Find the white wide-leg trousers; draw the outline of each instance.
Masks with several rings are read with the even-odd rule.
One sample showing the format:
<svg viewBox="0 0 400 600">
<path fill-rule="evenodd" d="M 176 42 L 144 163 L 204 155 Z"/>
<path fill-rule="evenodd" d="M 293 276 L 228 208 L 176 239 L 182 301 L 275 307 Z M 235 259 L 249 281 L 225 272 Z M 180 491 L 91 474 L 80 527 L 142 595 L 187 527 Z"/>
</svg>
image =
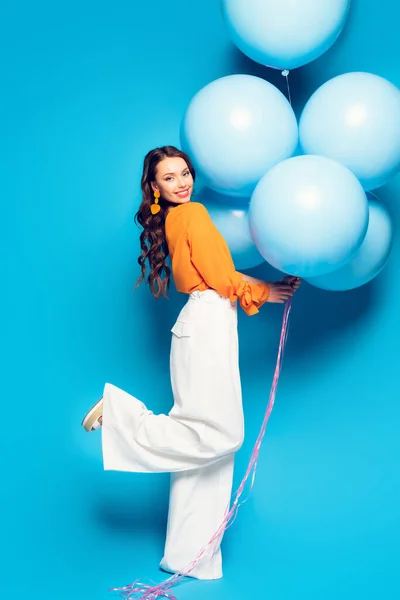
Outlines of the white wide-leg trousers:
<svg viewBox="0 0 400 600">
<path fill-rule="evenodd" d="M 164 570 L 172 572 L 180 571 L 189 565 L 208 542 L 222 522 L 231 497 L 234 460 L 234 454 L 243 443 L 244 428 L 238 356 L 237 306 L 210 289 L 204 292 L 193 292 L 180 313 L 172 331 L 170 366 L 174 404 L 168 415 L 154 415 L 141 401 L 107 382 L 104 389 L 102 440 L 104 468 L 108 470 L 139 472 L 171 472 L 171 484 L 167 534 L 164 555 L 160 565 Z M 205 556 L 190 575 L 200 579 L 216 579 L 222 577 L 222 561 L 220 547 L 214 554 Z"/>
</svg>

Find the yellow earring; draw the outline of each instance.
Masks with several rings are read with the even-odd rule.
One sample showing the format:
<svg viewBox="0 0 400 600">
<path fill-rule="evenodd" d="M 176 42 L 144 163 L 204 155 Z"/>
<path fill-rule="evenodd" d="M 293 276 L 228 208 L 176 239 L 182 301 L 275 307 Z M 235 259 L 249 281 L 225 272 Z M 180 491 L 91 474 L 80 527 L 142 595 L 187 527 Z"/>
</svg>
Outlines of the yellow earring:
<svg viewBox="0 0 400 600">
<path fill-rule="evenodd" d="M 160 196 L 160 192 L 157 190 L 155 191 L 154 192 L 154 202 L 150 207 L 151 212 L 153 215 L 157 214 L 160 210 L 160 205 L 158 204 Z"/>
</svg>

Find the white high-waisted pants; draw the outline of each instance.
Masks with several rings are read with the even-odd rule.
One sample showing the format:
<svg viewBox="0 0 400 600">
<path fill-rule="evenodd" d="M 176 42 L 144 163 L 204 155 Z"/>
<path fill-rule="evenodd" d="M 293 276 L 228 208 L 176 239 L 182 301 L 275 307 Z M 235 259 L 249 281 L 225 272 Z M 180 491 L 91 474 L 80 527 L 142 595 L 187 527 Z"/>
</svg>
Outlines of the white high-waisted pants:
<svg viewBox="0 0 400 600">
<path fill-rule="evenodd" d="M 176 572 L 188 566 L 208 542 L 220 525 L 230 501 L 232 486 L 234 454 L 243 443 L 244 428 L 238 356 L 237 306 L 211 290 L 190 293 L 188 301 L 181 311 L 172 330 L 170 366 L 174 404 L 168 415 L 155 415 L 138 399 L 109 383 L 105 383 L 104 394 L 102 441 L 104 468 L 108 470 L 139 472 L 171 472 L 170 500 L 165 551 L 160 567 L 167 571 Z M 222 561 L 220 548 L 212 555 L 205 556 L 190 575 L 200 579 L 216 579 L 222 577 Z"/>
</svg>

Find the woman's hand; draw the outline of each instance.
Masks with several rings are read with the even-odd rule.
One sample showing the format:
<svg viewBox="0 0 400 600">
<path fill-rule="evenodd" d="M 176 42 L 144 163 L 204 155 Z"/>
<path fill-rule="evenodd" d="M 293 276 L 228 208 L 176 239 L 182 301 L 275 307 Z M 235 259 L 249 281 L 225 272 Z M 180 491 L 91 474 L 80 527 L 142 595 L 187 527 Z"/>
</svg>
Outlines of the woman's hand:
<svg viewBox="0 0 400 600">
<path fill-rule="evenodd" d="M 291 286 L 294 290 L 295 291 L 297 291 L 301 283 L 301 278 L 293 276 L 287 275 L 289 276 L 286 276 L 281 280 L 277 283 L 283 283 Z"/>
<path fill-rule="evenodd" d="M 284 303 L 293 296 L 295 290 L 292 286 L 282 281 L 275 282 L 268 282 L 268 286 L 270 287 L 270 292 L 267 301 L 269 303 Z"/>
<path fill-rule="evenodd" d="M 299 277 L 289 276 L 285 276 L 283 279 L 274 283 L 269 283 L 270 289 L 270 295 L 267 301 L 274 303 L 283 303 L 293 296 L 294 292 L 297 291 L 301 283 L 301 279 Z"/>
</svg>

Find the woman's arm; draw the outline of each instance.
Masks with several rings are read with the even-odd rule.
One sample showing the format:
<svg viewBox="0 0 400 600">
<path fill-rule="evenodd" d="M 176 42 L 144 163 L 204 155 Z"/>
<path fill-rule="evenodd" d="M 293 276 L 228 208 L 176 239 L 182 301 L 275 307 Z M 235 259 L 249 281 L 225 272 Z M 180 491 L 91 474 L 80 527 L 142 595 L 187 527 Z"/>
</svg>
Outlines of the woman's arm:
<svg viewBox="0 0 400 600">
<path fill-rule="evenodd" d="M 270 282 L 257 279 L 242 273 L 240 273 L 244 280 L 252 284 L 266 285 L 270 288 L 270 292 L 268 300 L 270 302 L 275 302 L 282 303 L 296 291 L 299 287 L 301 282 L 300 278 L 292 276 L 286 276 L 281 280 L 274 282 Z"/>
<path fill-rule="evenodd" d="M 270 282 L 268 282 L 249 276 L 243 273 L 239 272 L 241 276 L 242 276 L 244 280 L 250 283 L 260 285 L 260 284 L 265 285 L 270 285 Z"/>
<path fill-rule="evenodd" d="M 201 276 L 208 287 L 215 290 L 223 297 L 229 298 L 233 301 L 237 300 L 248 315 L 256 314 L 258 310 L 268 299 L 270 290 L 268 286 L 263 282 L 259 284 L 253 284 L 245 280 L 240 272 L 236 271 L 228 246 L 213 222 L 205 206 L 199 203 L 193 202 L 187 206 L 185 213 L 187 217 L 186 229 L 187 233 L 187 241 L 190 251 L 190 257 L 193 265 Z"/>
<path fill-rule="evenodd" d="M 244 275 L 236 270 L 227 244 L 213 223 L 205 207 L 198 203 L 191 203 L 189 211 L 190 218 L 187 227 L 188 241 L 191 253 L 191 261 L 209 287 L 216 290 L 220 295 L 234 300 L 238 299 L 242 307 L 248 315 L 256 314 L 261 306 L 266 302 L 277 302 L 282 303 L 293 294 L 292 288 L 288 285 L 281 282 L 272 284 Z"/>
</svg>

